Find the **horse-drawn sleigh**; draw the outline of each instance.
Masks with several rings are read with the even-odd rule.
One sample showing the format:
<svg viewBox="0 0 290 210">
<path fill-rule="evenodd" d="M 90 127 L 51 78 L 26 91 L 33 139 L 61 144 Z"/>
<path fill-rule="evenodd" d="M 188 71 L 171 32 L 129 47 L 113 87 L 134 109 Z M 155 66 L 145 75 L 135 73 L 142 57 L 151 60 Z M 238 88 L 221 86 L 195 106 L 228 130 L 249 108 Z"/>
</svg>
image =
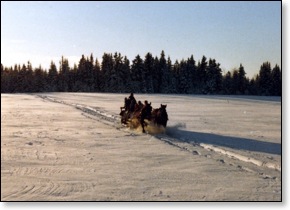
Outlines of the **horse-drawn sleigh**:
<svg viewBox="0 0 290 210">
<path fill-rule="evenodd" d="M 120 113 L 121 117 L 121 123 L 122 123 L 131 127 L 132 128 L 136 128 L 140 126 L 141 124 L 143 133 L 145 133 L 145 128 L 149 125 L 154 126 L 161 127 L 165 128 L 167 126 L 168 116 L 166 109 L 167 105 L 160 104 L 160 108 L 154 109 L 152 108 L 151 103 L 151 101 L 149 104 L 147 100 L 144 101 L 144 104 L 140 101 L 137 102 L 132 92 L 131 94 L 128 98 L 126 97 L 124 101 L 124 106 L 120 107 L 121 111 Z"/>
</svg>

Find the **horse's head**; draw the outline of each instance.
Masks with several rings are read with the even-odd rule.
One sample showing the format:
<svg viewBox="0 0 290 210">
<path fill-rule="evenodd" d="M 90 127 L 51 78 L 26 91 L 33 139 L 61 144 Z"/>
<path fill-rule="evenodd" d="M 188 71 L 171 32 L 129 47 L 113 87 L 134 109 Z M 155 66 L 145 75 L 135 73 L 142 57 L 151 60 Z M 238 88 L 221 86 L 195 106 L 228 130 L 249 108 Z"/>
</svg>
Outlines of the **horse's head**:
<svg viewBox="0 0 290 210">
<path fill-rule="evenodd" d="M 161 104 L 160 109 L 165 110 L 167 106 L 168 105 L 165 105 Z"/>
</svg>

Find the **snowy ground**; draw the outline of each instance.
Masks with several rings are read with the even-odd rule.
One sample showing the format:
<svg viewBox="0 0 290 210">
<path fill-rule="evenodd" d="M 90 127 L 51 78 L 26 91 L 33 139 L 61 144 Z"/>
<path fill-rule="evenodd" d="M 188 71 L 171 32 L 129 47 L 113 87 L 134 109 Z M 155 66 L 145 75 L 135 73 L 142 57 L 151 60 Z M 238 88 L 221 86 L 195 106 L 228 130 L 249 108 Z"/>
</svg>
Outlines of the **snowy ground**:
<svg viewBox="0 0 290 210">
<path fill-rule="evenodd" d="M 149 100 L 156 109 L 162 104 L 166 104 L 169 117 L 168 126 L 165 134 L 151 135 L 121 127 L 119 115 L 120 109 L 127 94 L 61 93 L 47 93 L 43 94 L 1 94 L 1 201 L 16 200 L 171 200 L 212 201 L 221 200 L 240 201 L 244 200 L 281 201 L 281 97 L 241 97 L 219 96 L 161 95 L 136 94 L 135 98 L 142 101 Z"/>
</svg>

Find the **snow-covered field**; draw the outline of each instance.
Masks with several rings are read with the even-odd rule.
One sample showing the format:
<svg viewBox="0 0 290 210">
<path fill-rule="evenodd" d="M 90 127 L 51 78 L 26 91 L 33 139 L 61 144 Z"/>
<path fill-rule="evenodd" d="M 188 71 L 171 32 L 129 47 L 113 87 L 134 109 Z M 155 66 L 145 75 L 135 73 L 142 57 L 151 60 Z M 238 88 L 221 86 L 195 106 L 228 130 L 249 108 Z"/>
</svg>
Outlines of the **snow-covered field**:
<svg viewBox="0 0 290 210">
<path fill-rule="evenodd" d="M 242 201 L 281 201 L 281 97 L 206 96 L 188 95 L 134 94 L 137 100 L 152 102 L 153 108 L 158 108 L 161 104 L 166 104 L 169 117 L 168 126 L 165 133 L 154 135 L 146 134 L 123 127 L 120 123 L 120 109 L 127 94 L 67 93 L 41 93 L 37 94 L 1 94 L 1 200 L 122 200 L 169 200 L 214 201 L 219 200 Z"/>
</svg>

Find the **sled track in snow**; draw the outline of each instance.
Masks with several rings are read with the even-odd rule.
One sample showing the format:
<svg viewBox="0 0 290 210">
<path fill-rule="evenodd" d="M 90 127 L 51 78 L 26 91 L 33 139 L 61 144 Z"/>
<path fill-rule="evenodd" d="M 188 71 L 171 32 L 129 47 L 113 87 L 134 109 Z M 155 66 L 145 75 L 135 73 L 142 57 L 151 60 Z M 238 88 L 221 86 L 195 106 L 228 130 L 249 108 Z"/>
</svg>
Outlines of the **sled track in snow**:
<svg viewBox="0 0 290 210">
<path fill-rule="evenodd" d="M 166 134 L 156 134 L 151 136 L 156 138 L 166 143 L 179 148 L 182 150 L 190 152 L 194 155 L 201 155 L 198 151 L 193 150 L 189 147 L 183 145 L 188 144 L 194 147 L 198 147 L 208 151 L 210 151 L 226 156 L 231 159 L 236 159 L 245 162 L 251 163 L 257 166 L 261 167 L 265 167 L 279 171 L 281 171 L 281 165 L 269 162 L 263 162 L 259 160 L 245 156 L 217 147 L 213 145 L 201 143 L 196 143 L 192 141 L 186 141 L 181 139 L 173 138 Z M 66 105 L 71 106 L 81 111 L 82 111 L 82 115 L 88 118 L 98 121 L 122 131 L 133 133 L 132 131 L 128 130 L 128 128 L 120 124 L 121 119 L 119 115 L 110 114 L 102 110 L 85 105 L 72 103 L 67 103 L 67 102 L 48 96 L 36 95 L 44 100 L 45 100 Z M 142 135 L 151 135 L 149 134 L 139 134 Z M 246 170 L 251 171 L 250 169 L 244 168 Z M 224 160 L 217 160 L 222 162 Z M 242 166 L 237 166 L 240 167 Z"/>
</svg>

